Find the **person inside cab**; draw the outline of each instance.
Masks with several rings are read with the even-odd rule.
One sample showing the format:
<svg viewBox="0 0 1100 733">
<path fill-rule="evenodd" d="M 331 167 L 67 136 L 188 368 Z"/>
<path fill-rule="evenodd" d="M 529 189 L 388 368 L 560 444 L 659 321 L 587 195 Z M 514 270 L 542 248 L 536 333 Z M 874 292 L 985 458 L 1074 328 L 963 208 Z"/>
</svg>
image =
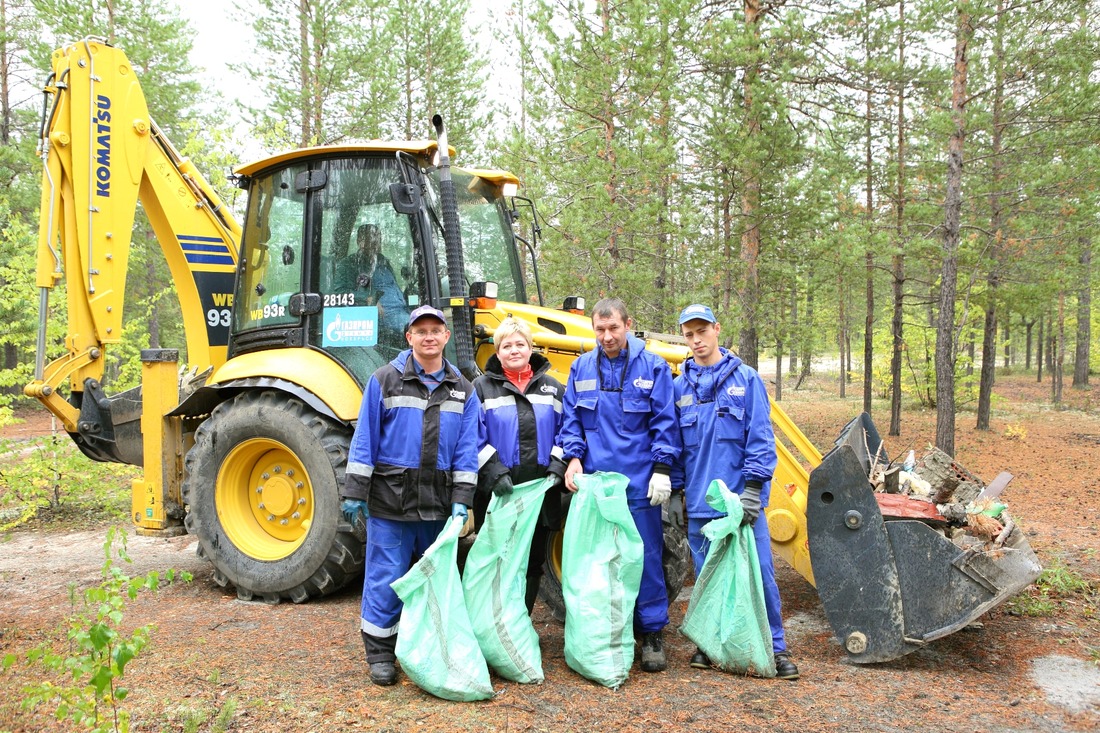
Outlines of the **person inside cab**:
<svg viewBox="0 0 1100 733">
<path fill-rule="evenodd" d="M 393 268 L 381 250 L 382 237 L 380 228 L 375 224 L 367 223 L 359 226 L 356 233 L 356 248 L 338 266 L 337 289 L 342 292 L 354 292 L 356 305 L 372 305 L 378 307 L 379 326 L 382 334 L 400 334 L 409 315 L 404 296 L 395 276 Z"/>
</svg>

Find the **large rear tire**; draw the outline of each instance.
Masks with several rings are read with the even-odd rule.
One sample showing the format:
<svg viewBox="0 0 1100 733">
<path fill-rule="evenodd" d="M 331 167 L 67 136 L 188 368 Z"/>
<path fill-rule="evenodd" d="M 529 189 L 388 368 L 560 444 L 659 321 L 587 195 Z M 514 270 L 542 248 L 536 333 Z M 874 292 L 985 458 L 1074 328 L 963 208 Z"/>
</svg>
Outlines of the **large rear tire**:
<svg viewBox="0 0 1100 733">
<path fill-rule="evenodd" d="M 283 598 L 298 602 L 334 593 L 362 572 L 364 548 L 361 530 L 342 520 L 339 504 L 351 435 L 349 428 L 318 414 L 292 396 L 273 390 L 249 390 L 218 406 L 196 431 L 194 445 L 186 455 L 183 497 L 187 505 L 186 528 L 199 539 L 198 553 L 215 565 L 214 579 L 220 586 L 235 585 L 239 598 L 277 603 Z"/>
<path fill-rule="evenodd" d="M 667 593 L 670 604 L 677 598 L 684 585 L 691 567 L 691 562 L 686 534 L 680 529 L 669 521 L 667 513 L 663 511 L 662 523 L 664 540 L 663 565 Z M 565 622 L 565 605 L 561 580 L 564 527 L 567 517 L 563 517 L 561 531 L 551 532 L 547 540 L 546 560 L 540 586 L 540 596 L 550 609 L 554 618 L 560 622 Z"/>
</svg>

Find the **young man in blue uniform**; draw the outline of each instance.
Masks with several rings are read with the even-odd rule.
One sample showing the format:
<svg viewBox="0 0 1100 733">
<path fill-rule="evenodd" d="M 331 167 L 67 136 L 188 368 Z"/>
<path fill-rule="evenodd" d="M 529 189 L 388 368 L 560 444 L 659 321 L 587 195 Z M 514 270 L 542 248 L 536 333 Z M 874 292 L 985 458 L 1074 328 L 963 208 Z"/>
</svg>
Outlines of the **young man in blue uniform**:
<svg viewBox="0 0 1100 733">
<path fill-rule="evenodd" d="M 607 298 L 596 303 L 591 316 L 598 347 L 573 361 L 564 397 L 564 419 L 559 439 L 567 465 L 565 477 L 566 489 L 576 491 L 575 477 L 582 472 L 613 471 L 628 476 L 628 506 L 644 544 L 643 572 L 634 615 L 635 631 L 642 637 L 642 671 L 657 672 L 667 669 L 667 658 L 663 646 L 662 630 L 668 623 L 668 600 L 662 563 L 663 547 L 662 506 L 671 494 L 670 469 L 680 454 L 680 436 L 676 426 L 671 369 L 663 359 L 645 350 L 645 343 L 630 332 L 633 324 L 621 299 Z"/>
<path fill-rule="evenodd" d="M 796 680 L 800 673 L 788 654 L 782 622 L 780 598 L 775 578 L 767 519 L 762 509 L 768 505 L 770 482 L 777 463 L 774 433 L 771 422 L 769 397 L 760 374 L 718 344 L 720 326 L 711 308 L 696 303 L 683 309 L 679 318 L 681 332 L 694 355 L 684 363 L 682 372 L 675 380 L 675 395 L 683 448 L 673 479 L 677 489 L 683 488 L 688 518 L 688 538 L 697 577 L 710 547 L 701 527 L 721 514 L 706 503 L 705 496 L 711 481 L 721 479 L 731 491 L 740 494 L 744 512 L 743 521 L 752 525 L 759 560 L 778 679 Z M 692 667 L 707 668 L 711 662 L 699 649 L 690 661 Z"/>
<path fill-rule="evenodd" d="M 381 686 L 396 683 L 395 652 L 402 603 L 389 585 L 407 572 L 414 557 L 421 555 L 438 536 L 450 516 L 466 517 L 477 483 L 479 401 L 470 382 L 442 356 L 450 335 L 442 312 L 427 304 L 411 312 L 405 334 L 410 348 L 373 373 L 366 386 L 357 426 L 350 445 L 341 509 L 346 519 L 354 524 L 359 514 L 366 516 L 365 576 L 361 612 L 361 630 L 372 682 Z"/>
</svg>

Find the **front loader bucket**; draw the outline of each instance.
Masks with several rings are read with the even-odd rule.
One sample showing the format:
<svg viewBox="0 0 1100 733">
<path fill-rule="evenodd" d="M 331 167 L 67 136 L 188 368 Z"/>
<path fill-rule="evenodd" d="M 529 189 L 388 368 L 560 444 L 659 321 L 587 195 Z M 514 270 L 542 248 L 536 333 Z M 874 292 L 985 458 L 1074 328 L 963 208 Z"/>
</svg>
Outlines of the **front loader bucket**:
<svg viewBox="0 0 1100 733">
<path fill-rule="evenodd" d="M 879 467 L 888 462 L 877 430 L 866 413 L 846 425 L 834 447 L 810 475 L 807 511 L 807 530 L 816 586 L 832 628 L 854 663 L 873 663 L 891 660 L 912 652 L 928 642 L 957 631 L 1030 584 L 1040 575 L 1041 568 L 1023 533 L 1014 526 L 1001 546 L 994 548 L 988 543 L 964 549 L 924 522 L 902 519 L 884 520 L 868 477 L 876 455 Z"/>
</svg>

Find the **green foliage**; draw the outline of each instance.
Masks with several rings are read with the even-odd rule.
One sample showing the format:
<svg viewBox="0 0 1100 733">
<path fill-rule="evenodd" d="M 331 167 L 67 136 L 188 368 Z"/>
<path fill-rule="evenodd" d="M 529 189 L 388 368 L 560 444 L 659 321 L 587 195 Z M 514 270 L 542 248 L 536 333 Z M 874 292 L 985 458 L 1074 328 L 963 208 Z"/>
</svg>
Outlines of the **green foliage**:
<svg viewBox="0 0 1100 733">
<path fill-rule="evenodd" d="M 130 482 L 141 469 L 132 466 L 92 461 L 81 453 L 66 434 L 58 434 L 21 442 L 0 439 L 0 531 L 11 529 L 36 517 L 43 518 L 64 517 L 80 520 L 126 519 L 130 508 Z"/>
<path fill-rule="evenodd" d="M 25 687 L 21 705 L 24 710 L 33 711 L 41 707 L 52 708 L 55 717 L 86 731 L 124 733 L 130 730 L 130 713 L 122 706 L 130 690 L 120 685 L 127 666 L 146 647 L 155 628 L 151 625 L 140 626 L 128 633 L 122 630 L 127 603 L 144 591 L 157 591 L 162 584 L 169 584 L 179 579 L 190 583 L 191 575 L 170 569 L 164 573 L 153 571 L 138 577 L 129 577 L 118 564 L 132 562 L 127 551 L 126 530 L 112 527 L 105 537 L 101 584 L 79 593 L 70 585 L 70 599 L 74 608 L 66 629 L 67 648 L 59 652 L 52 642 L 45 642 L 27 653 L 26 664 L 36 666 L 54 677 Z M 5 670 L 17 661 L 9 654 L 4 661 Z"/>
<path fill-rule="evenodd" d="M 1080 602 L 1092 607 L 1094 615 L 1100 608 L 1100 598 L 1097 594 L 1099 589 L 1079 573 L 1067 567 L 1061 557 L 1054 559 L 1042 572 L 1037 581 L 1030 587 L 1012 599 L 1008 605 L 1008 612 L 1017 615 L 1037 617 L 1046 617 L 1053 616 L 1068 602 Z"/>
</svg>

